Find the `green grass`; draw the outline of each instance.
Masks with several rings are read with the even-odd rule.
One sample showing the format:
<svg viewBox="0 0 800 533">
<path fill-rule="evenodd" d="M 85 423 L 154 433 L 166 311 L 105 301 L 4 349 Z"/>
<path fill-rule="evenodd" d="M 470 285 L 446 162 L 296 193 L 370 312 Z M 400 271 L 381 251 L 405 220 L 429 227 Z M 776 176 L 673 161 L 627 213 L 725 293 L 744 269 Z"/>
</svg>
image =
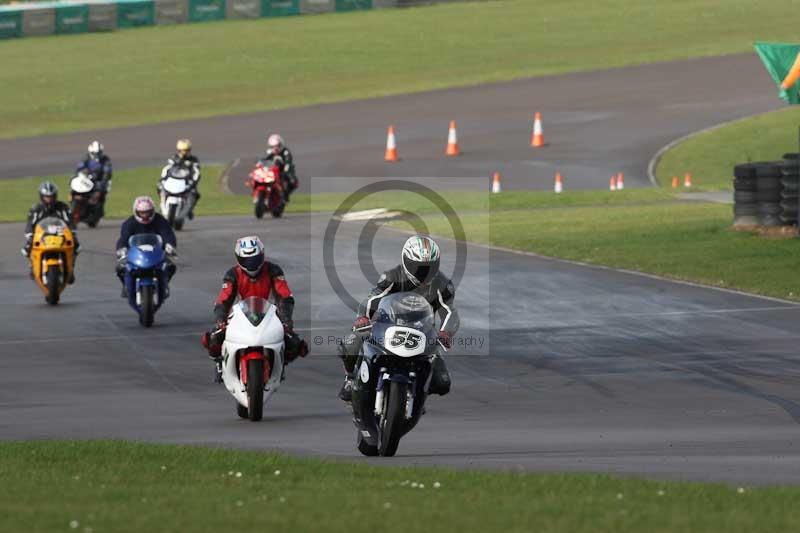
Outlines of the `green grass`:
<svg viewBox="0 0 800 533">
<path fill-rule="evenodd" d="M 622 206 L 613 208 L 577 207 L 554 210 L 537 210 L 521 211 L 493 210 L 489 213 L 465 215 L 461 217 L 468 240 L 578 261 L 657 274 L 661 276 L 789 299 L 800 299 L 797 280 L 797 263 L 798 243 L 796 239 L 771 239 L 729 230 L 732 218 L 731 207 L 719 204 L 664 202 L 659 204 Z M 423 217 L 432 234 L 453 237 L 449 222 L 441 216 Z M 399 222 L 395 225 L 408 227 Z"/>
<path fill-rule="evenodd" d="M 71 531 L 116 532 L 320 531 L 341 532 L 381 531 L 494 532 L 647 532 L 700 531 L 712 533 L 792 531 L 800 519 L 799 488 L 739 488 L 729 486 L 624 479 L 601 475 L 527 474 L 418 468 L 392 468 L 339 463 L 252 452 L 118 442 L 36 441 L 0 444 L 0 506 L 3 510 L 0 531 L 17 532 Z"/>
<path fill-rule="evenodd" d="M 711 190 L 731 190 L 734 165 L 751 161 L 770 161 L 780 159 L 785 152 L 798 152 L 798 126 L 800 126 L 800 109 L 793 107 L 740 120 L 711 131 L 696 135 L 679 144 L 664 154 L 656 169 L 657 177 L 662 187 L 671 187 L 671 176 L 682 176 L 687 172 L 692 172 L 694 189 Z"/>
<path fill-rule="evenodd" d="M 511 194 L 492 195 L 474 192 L 444 191 L 440 194 L 457 213 L 483 211 L 491 208 L 522 209 L 587 205 L 611 205 L 633 201 L 652 202 L 669 198 L 669 194 L 663 191 L 647 189 L 626 191 L 626 195 L 613 195 L 600 191 L 571 192 L 557 197 L 552 194 L 528 191 Z M 132 201 L 137 196 L 147 194 L 155 197 L 155 188 L 160 171 L 159 167 L 115 171 L 111 193 L 108 197 L 106 212 L 108 218 L 128 217 L 131 213 Z M 69 200 L 69 176 L 52 176 L 41 178 L 23 178 L 3 181 L 3 193 L 5 200 L 0 206 L 0 222 L 24 221 L 31 204 L 38 201 L 37 186 L 44 180 L 52 180 L 59 186 L 60 198 Z M 198 215 L 250 215 L 253 208 L 248 197 L 225 194 L 220 189 L 219 182 L 222 166 L 204 166 L 201 184 L 201 200 L 197 211 Z M 366 197 L 353 206 L 353 210 L 381 207 L 407 210 L 418 213 L 438 213 L 436 206 L 427 199 L 415 194 L 403 192 L 398 193 L 386 192 Z M 297 193 L 293 195 L 287 209 L 287 213 L 316 212 L 331 212 L 336 210 L 350 194 L 317 194 L 313 195 Z"/>
<path fill-rule="evenodd" d="M 749 51 L 755 39 L 788 40 L 796 39 L 796 23 L 788 14 L 797 10 L 796 0 L 536 0 L 505 0 L 499 1 L 353 13 L 155 27 L 109 33 L 22 39 L 0 44 L 0 137 L 13 137 L 235 113 L 394 94 L 557 73 Z"/>
</svg>

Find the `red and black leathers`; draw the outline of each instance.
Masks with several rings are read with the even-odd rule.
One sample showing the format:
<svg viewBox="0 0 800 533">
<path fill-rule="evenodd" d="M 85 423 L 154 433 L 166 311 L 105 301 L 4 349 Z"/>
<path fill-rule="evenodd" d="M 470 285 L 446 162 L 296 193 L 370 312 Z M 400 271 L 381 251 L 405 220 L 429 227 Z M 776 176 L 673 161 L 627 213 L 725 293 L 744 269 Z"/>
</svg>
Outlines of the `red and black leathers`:
<svg viewBox="0 0 800 533">
<path fill-rule="evenodd" d="M 281 267 L 276 264 L 265 261 L 264 265 L 257 276 L 251 277 L 238 265 L 228 270 L 224 276 L 222 287 L 215 302 L 214 311 L 215 319 L 219 322 L 225 322 L 236 299 L 243 299 L 253 296 L 268 299 L 274 293 L 274 300 L 280 320 L 291 327 L 294 299 Z"/>
</svg>

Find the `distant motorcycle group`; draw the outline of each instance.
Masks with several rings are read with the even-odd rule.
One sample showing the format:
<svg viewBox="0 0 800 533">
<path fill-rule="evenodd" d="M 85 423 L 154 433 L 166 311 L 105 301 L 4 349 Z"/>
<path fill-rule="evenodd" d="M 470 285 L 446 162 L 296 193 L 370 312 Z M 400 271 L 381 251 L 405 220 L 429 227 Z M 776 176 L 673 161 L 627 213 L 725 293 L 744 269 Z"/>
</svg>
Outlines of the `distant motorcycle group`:
<svg viewBox="0 0 800 533">
<path fill-rule="evenodd" d="M 401 264 L 385 272 L 361 306 L 350 332 L 338 345 L 346 376 L 338 397 L 352 407 L 357 449 L 364 455 L 392 456 L 396 453 L 401 437 L 413 429 L 425 411 L 425 399 L 431 394 L 447 395 L 451 382 L 443 356 L 460 324 L 453 302 L 456 289 L 439 270 L 440 254 L 438 246 L 429 236 L 417 235 L 407 239 L 401 254 Z M 237 264 L 226 272 L 214 309 L 217 326 L 202 335 L 201 342 L 216 365 L 215 381 L 223 384 L 236 401 L 237 416 L 255 421 L 262 419 L 264 405 L 285 380 L 285 365 L 309 352 L 306 342 L 293 331 L 294 299 L 281 267 L 265 259 L 264 245 L 256 235 L 238 239 L 233 250 Z M 122 293 L 145 327 L 152 326 L 156 312 L 169 296 L 169 283 L 176 271 L 177 241 L 174 231 L 192 219 L 199 197 L 200 166 L 186 138 L 178 141 L 176 154 L 162 170 L 158 188 L 162 214 L 156 213 L 154 201 L 147 195 L 134 199 L 133 214 L 122 225 L 116 247 L 117 263 L 116 272 L 122 284 Z M 48 181 L 39 187 L 40 203 L 30 210 L 23 253 L 31 261 L 31 276 L 44 292 L 47 303 L 55 305 L 66 285 L 73 283 L 76 259 L 80 249 L 75 228 L 81 220 L 94 228 L 103 216 L 106 197 L 111 188 L 111 163 L 97 140 L 89 146 L 89 154 L 70 183 L 72 209 L 57 198 L 57 187 Z M 297 184 L 292 157 L 279 135 L 272 135 L 266 157 L 260 160 L 250 174 L 256 218 L 262 218 L 266 211 L 279 218 Z M 442 322 L 436 329 L 436 314 Z"/>
</svg>

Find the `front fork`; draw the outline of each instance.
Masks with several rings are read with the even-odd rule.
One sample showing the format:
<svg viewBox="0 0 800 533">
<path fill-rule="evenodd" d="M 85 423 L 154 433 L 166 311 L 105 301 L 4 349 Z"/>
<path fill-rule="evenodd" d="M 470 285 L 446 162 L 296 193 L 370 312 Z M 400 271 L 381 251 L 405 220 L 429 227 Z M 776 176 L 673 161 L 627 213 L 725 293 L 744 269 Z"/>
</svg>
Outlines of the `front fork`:
<svg viewBox="0 0 800 533">
<path fill-rule="evenodd" d="M 386 408 L 385 399 L 385 388 L 393 381 L 392 376 L 387 372 L 387 368 L 383 367 L 380 370 L 376 388 L 376 392 L 374 408 L 374 414 L 379 417 L 384 417 Z M 416 388 L 416 372 L 410 372 L 407 379 L 402 380 L 408 384 L 405 408 L 405 417 L 408 421 L 412 417 L 414 405 L 414 395 Z"/>
</svg>

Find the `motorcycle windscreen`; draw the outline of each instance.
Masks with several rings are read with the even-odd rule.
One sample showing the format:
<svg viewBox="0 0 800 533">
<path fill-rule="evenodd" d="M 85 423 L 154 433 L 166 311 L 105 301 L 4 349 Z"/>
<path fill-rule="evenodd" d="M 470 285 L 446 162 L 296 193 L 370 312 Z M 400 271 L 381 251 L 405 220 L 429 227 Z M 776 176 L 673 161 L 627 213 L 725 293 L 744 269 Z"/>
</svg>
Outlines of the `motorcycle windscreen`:
<svg viewBox="0 0 800 533">
<path fill-rule="evenodd" d="M 66 223 L 62 220 L 58 218 L 54 217 L 47 217 L 37 223 L 41 227 L 44 235 L 57 235 L 59 236 L 64 234 L 64 230 L 66 227 Z"/>
<path fill-rule="evenodd" d="M 253 296 L 251 296 L 239 302 L 238 306 L 244 315 L 254 327 L 257 327 L 264 319 L 270 307 L 270 303 L 265 299 Z"/>
</svg>

